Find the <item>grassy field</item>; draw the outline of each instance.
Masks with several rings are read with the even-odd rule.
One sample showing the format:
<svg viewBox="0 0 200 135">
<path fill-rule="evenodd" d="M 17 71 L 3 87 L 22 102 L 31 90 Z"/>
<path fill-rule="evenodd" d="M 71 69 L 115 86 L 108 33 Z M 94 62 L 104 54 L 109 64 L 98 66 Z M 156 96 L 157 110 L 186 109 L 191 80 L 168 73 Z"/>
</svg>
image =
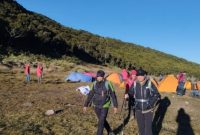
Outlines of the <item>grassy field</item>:
<svg viewBox="0 0 200 135">
<path fill-rule="evenodd" d="M 24 73 L 19 69 L 8 69 L 0 71 L 0 134 L 5 135 L 92 135 L 96 134 L 97 120 L 92 108 L 89 108 L 87 113 L 83 114 L 82 109 L 83 103 L 86 97 L 75 91 L 76 88 L 83 85 L 87 85 L 87 83 L 65 83 L 63 80 L 67 72 L 57 70 L 57 71 L 45 72 L 42 84 L 38 84 L 36 78 L 32 75 L 32 80 L 30 84 L 26 84 L 24 81 Z M 172 93 L 162 93 L 162 101 L 155 114 L 156 127 L 157 131 L 160 135 L 200 135 L 200 121 L 199 117 L 200 99 L 189 97 L 189 92 L 185 94 L 187 96 L 179 97 Z M 134 118 L 128 118 L 128 111 L 124 109 L 121 113 L 121 108 L 123 100 L 123 90 L 115 86 L 119 104 L 119 108 L 118 113 L 114 115 L 112 109 L 109 110 L 108 120 L 115 132 L 115 133 L 120 134 L 123 126 L 122 127 L 124 118 L 125 127 L 123 131 L 124 135 L 137 135 L 138 131 L 136 121 Z M 102 67 L 95 66 L 91 67 L 85 67 L 95 71 L 100 68 L 106 70 L 108 74 L 113 69 Z M 51 109 L 59 111 L 57 114 L 49 116 L 43 115 L 46 111 Z M 178 133 L 184 130 L 184 133 Z M 179 108 L 183 108 L 181 112 Z"/>
</svg>

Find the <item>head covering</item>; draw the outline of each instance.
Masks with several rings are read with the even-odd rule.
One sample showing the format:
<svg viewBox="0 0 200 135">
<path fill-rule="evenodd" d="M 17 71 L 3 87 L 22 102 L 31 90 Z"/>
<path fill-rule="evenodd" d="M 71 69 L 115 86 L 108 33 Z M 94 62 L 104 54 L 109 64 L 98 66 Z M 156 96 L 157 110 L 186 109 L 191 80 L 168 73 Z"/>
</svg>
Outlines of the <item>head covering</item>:
<svg viewBox="0 0 200 135">
<path fill-rule="evenodd" d="M 137 73 L 137 71 L 135 70 L 131 70 L 130 75 L 136 75 Z"/>
<path fill-rule="evenodd" d="M 147 75 L 147 72 L 145 70 L 141 69 L 139 69 L 138 71 L 137 69 L 137 74 L 135 75 L 139 76 L 143 76 Z"/>
<path fill-rule="evenodd" d="M 98 70 L 100 71 L 97 71 L 96 77 L 104 77 L 105 76 L 105 72 L 102 70 Z"/>
</svg>

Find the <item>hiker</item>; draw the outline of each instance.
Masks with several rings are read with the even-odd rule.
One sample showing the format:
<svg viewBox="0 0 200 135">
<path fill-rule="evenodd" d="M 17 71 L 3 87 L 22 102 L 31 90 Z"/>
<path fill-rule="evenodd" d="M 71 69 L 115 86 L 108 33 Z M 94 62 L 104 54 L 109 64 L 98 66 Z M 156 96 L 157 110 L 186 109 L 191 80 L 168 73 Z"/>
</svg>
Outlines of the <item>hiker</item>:
<svg viewBox="0 0 200 135">
<path fill-rule="evenodd" d="M 163 80 L 163 75 L 164 74 L 160 73 L 159 80 L 159 82 Z"/>
<path fill-rule="evenodd" d="M 191 78 L 191 88 L 192 92 L 191 90 L 191 96 L 196 97 L 200 96 L 200 94 L 197 87 L 197 83 L 195 78 L 193 75 Z"/>
<path fill-rule="evenodd" d="M 178 93 L 176 94 L 181 96 L 185 94 L 185 90 L 184 86 L 186 81 L 186 73 L 184 72 L 180 72 L 177 76 L 178 80 L 178 84 L 176 92 Z"/>
<path fill-rule="evenodd" d="M 196 87 L 196 80 L 194 76 L 192 76 L 190 80 L 191 80 L 191 89 L 194 90 L 196 89 L 195 85 Z"/>
<path fill-rule="evenodd" d="M 41 63 L 38 63 L 36 71 L 37 77 L 38 79 L 38 83 L 41 83 L 43 72 L 43 67 Z"/>
<path fill-rule="evenodd" d="M 103 70 L 99 70 L 97 73 L 96 77 L 96 81 L 94 82 L 91 90 L 89 93 L 84 105 L 83 111 L 86 112 L 87 108 L 91 102 L 93 103 L 95 107 L 94 109 L 96 114 L 98 118 L 98 126 L 97 135 L 102 135 L 104 127 L 105 127 L 109 135 L 114 135 L 114 134 L 106 119 L 111 102 L 111 97 L 114 107 L 114 113 L 117 113 L 117 109 L 118 105 L 117 100 L 115 93 L 115 91 L 110 81 L 105 80 L 104 75 L 105 77 L 105 73 Z"/>
<path fill-rule="evenodd" d="M 129 117 L 132 109 L 133 109 L 133 113 L 135 117 L 135 112 L 134 105 L 135 101 L 133 95 L 133 91 L 130 90 L 131 86 L 133 85 L 136 80 L 136 76 L 137 72 L 136 70 L 131 70 L 130 72 L 130 76 L 127 81 L 125 85 L 126 87 L 125 93 L 125 97 L 123 97 L 127 100 L 128 100 L 129 113 Z"/>
<path fill-rule="evenodd" d="M 25 77 L 26 82 L 30 82 L 30 64 L 28 63 L 27 62 L 24 66 L 24 71 L 26 78 Z"/>
<path fill-rule="evenodd" d="M 127 81 L 127 80 L 129 77 L 129 75 L 126 69 L 122 69 L 122 72 L 121 73 L 123 81 Z"/>
<path fill-rule="evenodd" d="M 156 105 L 160 99 L 161 96 L 160 95 L 157 89 L 150 79 L 147 79 L 147 72 L 142 69 L 138 69 L 137 72 L 136 77 L 137 75 L 137 81 L 134 83 L 129 91 L 132 91 L 132 95 L 135 99 L 135 107 L 137 123 L 139 130 L 139 134 L 142 135 L 152 135 L 152 128 L 153 112 Z"/>
</svg>

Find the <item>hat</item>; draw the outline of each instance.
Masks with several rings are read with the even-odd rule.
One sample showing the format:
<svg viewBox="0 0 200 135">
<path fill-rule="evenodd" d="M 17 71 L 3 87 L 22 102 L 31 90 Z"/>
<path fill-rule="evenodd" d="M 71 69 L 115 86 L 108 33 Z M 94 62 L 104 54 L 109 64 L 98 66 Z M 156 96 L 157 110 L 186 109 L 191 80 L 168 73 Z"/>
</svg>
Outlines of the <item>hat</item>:
<svg viewBox="0 0 200 135">
<path fill-rule="evenodd" d="M 96 77 L 104 77 L 105 73 L 103 70 L 98 70 L 100 71 L 97 71 Z"/>
<path fill-rule="evenodd" d="M 131 70 L 130 75 L 136 75 L 137 73 L 137 71 L 135 70 Z"/>
<path fill-rule="evenodd" d="M 142 69 L 138 69 L 140 70 L 137 70 L 137 74 L 135 75 L 139 76 L 143 76 L 147 75 L 147 72 Z"/>
</svg>

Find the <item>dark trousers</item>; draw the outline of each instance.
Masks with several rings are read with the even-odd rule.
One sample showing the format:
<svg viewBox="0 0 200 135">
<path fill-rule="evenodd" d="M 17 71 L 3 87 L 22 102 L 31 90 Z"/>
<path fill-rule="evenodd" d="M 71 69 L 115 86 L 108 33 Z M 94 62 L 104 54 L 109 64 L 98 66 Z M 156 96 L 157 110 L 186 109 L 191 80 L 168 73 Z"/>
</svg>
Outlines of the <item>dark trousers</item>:
<svg viewBox="0 0 200 135">
<path fill-rule="evenodd" d="M 111 129 L 106 119 L 108 112 L 108 108 L 101 108 L 95 107 L 95 112 L 98 118 L 98 126 L 97 135 L 103 135 L 103 130 L 105 126 L 105 130 L 106 129 L 108 133 L 112 130 Z"/>
<path fill-rule="evenodd" d="M 136 111 L 136 117 L 139 130 L 140 135 L 152 135 L 152 126 L 153 112 L 143 113 L 140 111 Z"/>
<path fill-rule="evenodd" d="M 133 115 L 135 119 L 135 101 L 134 97 L 129 95 L 128 105 L 129 113 L 129 117 L 131 116 L 131 112 L 133 109 Z"/>
</svg>

